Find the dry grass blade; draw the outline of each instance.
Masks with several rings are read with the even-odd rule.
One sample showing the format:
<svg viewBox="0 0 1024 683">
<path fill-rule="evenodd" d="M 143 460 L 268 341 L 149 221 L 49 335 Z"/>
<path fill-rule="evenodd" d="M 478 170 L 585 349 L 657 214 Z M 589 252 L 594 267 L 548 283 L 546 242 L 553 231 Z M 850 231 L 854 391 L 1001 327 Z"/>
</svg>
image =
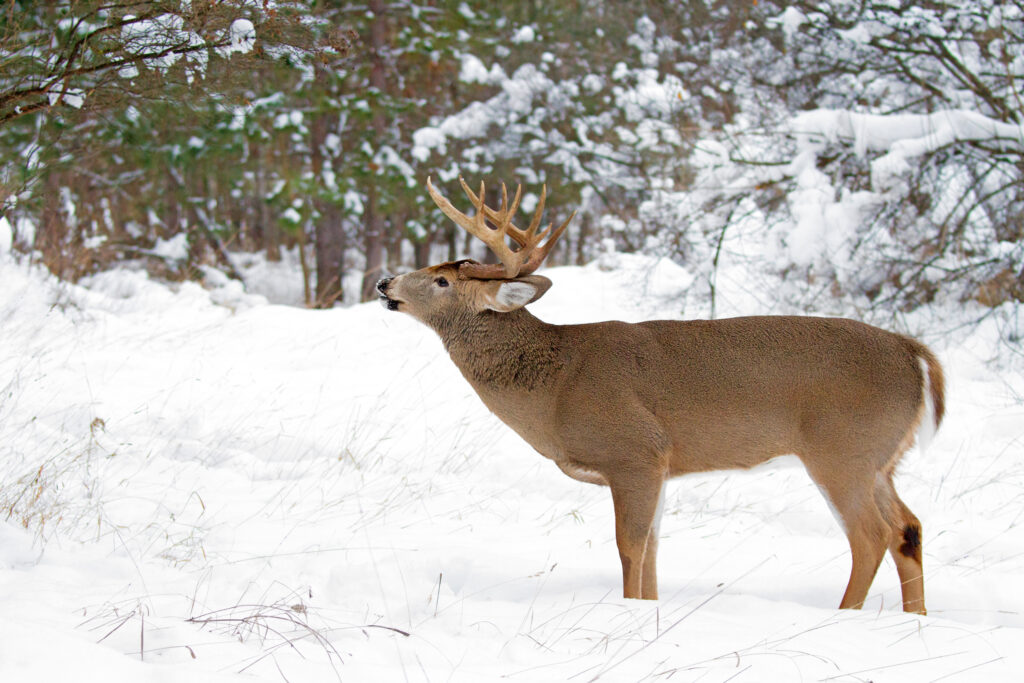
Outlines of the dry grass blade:
<svg viewBox="0 0 1024 683">
<path fill-rule="evenodd" d="M 238 670 L 240 674 L 269 657 L 273 657 L 281 648 L 289 648 L 305 660 L 298 644 L 304 640 L 311 640 L 322 648 L 336 676 L 341 679 L 336 663 L 344 663 L 341 654 L 325 634 L 328 629 L 319 629 L 311 625 L 307 618 L 309 611 L 304 604 L 288 604 L 277 602 L 269 605 L 257 604 L 240 604 L 191 617 L 185 620 L 189 623 L 213 627 L 241 642 L 255 635 L 265 650 Z M 274 662 L 282 676 L 286 679 L 275 657 Z"/>
</svg>

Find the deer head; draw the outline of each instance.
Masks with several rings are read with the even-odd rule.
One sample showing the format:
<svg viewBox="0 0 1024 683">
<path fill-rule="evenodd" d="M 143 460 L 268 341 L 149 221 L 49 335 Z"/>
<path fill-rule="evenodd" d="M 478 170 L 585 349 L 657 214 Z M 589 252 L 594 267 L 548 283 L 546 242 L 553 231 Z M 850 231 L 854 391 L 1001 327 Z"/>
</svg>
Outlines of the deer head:
<svg viewBox="0 0 1024 683">
<path fill-rule="evenodd" d="M 546 197 L 546 187 L 542 189 L 540 200 L 527 230 L 519 229 L 513 221 L 521 199 L 521 184 L 510 204 L 506 187 L 503 183 L 501 207 L 494 209 L 484 203 L 485 187 L 482 181 L 478 193 L 474 193 L 460 176 L 460 183 L 475 210 L 472 217 L 458 210 L 427 181 L 428 193 L 440 209 L 457 224 L 485 243 L 501 262 L 494 264 L 482 264 L 472 260 L 449 262 L 379 281 L 377 287 L 382 303 L 390 310 L 405 312 L 437 330 L 446 322 L 487 311 L 506 313 L 516 310 L 536 300 L 545 293 L 552 283 L 546 277 L 532 274 L 542 263 L 575 214 L 555 228 L 553 222 L 544 230 L 539 230 Z M 519 248 L 513 250 L 507 239 L 514 241 Z"/>
</svg>

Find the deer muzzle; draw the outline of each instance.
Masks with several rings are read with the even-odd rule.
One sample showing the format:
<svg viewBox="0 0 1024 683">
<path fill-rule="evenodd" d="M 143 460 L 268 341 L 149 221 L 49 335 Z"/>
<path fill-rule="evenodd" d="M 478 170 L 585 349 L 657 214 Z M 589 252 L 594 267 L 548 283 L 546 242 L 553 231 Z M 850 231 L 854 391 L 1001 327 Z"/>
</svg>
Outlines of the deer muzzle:
<svg viewBox="0 0 1024 683">
<path fill-rule="evenodd" d="M 379 299 L 381 303 L 387 310 L 394 311 L 398 311 L 399 302 L 389 297 L 387 293 L 388 287 L 394 278 L 382 278 L 377 282 L 375 287 L 378 293 Z"/>
</svg>

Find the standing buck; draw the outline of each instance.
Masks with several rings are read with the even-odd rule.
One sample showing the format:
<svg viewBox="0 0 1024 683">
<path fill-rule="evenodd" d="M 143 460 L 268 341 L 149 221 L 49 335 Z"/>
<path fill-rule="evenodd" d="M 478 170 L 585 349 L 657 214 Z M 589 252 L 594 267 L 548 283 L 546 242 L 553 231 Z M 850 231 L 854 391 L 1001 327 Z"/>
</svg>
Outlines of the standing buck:
<svg viewBox="0 0 1024 683">
<path fill-rule="evenodd" d="M 611 487 L 625 598 L 657 599 L 656 558 L 666 479 L 691 472 L 751 467 L 781 454 L 796 454 L 827 499 L 847 535 L 852 553 L 852 572 L 840 608 L 861 608 L 886 548 L 892 554 L 901 582 L 904 611 L 925 613 L 920 522 L 896 494 L 892 480 L 895 467 L 919 430 L 930 432 L 940 424 L 944 408 L 943 372 L 933 353 L 918 341 L 849 319 L 773 316 L 687 321 L 610 322 L 551 326 L 523 308 L 546 293 L 552 281 L 533 274 L 571 220 L 538 233 L 545 192 L 526 231 L 512 224 L 521 196 L 521 187 L 510 205 L 504 185 L 500 209 L 485 206 L 483 183 L 477 195 L 460 179 L 476 215 L 462 214 L 428 182 L 429 195 L 448 217 L 488 245 L 502 263 L 487 265 L 468 260 L 445 263 L 380 281 L 376 286 L 387 309 L 408 313 L 437 332 L 458 368 L 489 409 L 571 478 Z"/>
</svg>

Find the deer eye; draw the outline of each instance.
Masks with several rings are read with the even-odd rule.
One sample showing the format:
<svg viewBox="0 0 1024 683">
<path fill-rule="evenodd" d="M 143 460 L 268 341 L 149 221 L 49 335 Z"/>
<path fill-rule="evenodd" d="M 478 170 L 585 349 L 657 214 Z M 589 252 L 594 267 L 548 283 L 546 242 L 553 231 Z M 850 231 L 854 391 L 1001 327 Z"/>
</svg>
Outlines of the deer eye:
<svg viewBox="0 0 1024 683">
<path fill-rule="evenodd" d="M 448 280 L 444 277 L 440 277 L 435 280 L 435 281 L 438 286 L 443 287 L 447 287 L 450 285 L 449 284 Z"/>
</svg>

